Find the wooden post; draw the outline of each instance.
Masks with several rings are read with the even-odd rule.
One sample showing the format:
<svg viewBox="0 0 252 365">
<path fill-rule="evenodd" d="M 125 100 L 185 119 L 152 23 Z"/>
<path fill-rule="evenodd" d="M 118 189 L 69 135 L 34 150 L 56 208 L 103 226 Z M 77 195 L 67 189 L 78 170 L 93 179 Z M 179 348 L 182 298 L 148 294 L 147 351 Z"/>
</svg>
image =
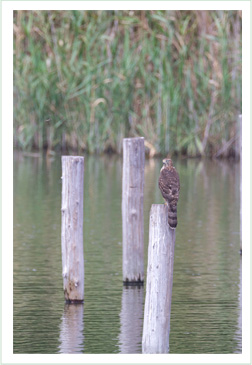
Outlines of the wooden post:
<svg viewBox="0 0 252 365">
<path fill-rule="evenodd" d="M 144 318 L 142 344 L 142 353 L 169 353 L 169 348 L 170 317 L 173 277 L 174 251 L 175 245 L 175 229 L 171 229 L 168 224 L 168 210 L 167 206 L 158 204 L 152 204 L 150 215 L 149 232 L 148 263 L 147 272 L 147 279 Z"/>
<path fill-rule="evenodd" d="M 144 137 L 139 137 L 137 138 L 127 138 L 123 139 L 123 168 L 122 191 L 122 214 L 123 236 L 123 281 L 125 284 L 134 283 L 143 283 L 144 279 L 144 231 L 143 208 L 144 173 L 145 156 Z"/>
<path fill-rule="evenodd" d="M 84 176 L 84 157 L 76 156 L 62 156 L 62 206 L 61 210 L 62 218 L 61 237 L 62 259 L 62 270 L 65 301 L 74 303 L 83 302 L 84 298 L 84 265 L 83 242 L 83 198 Z"/>
</svg>

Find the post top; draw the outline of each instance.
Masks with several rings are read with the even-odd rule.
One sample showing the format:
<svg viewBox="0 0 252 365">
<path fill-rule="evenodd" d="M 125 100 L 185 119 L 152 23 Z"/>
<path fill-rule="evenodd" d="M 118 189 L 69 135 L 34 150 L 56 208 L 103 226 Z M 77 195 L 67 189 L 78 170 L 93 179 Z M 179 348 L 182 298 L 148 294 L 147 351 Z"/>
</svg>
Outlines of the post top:
<svg viewBox="0 0 252 365">
<path fill-rule="evenodd" d="M 123 138 L 123 141 L 133 141 L 140 140 L 144 140 L 144 137 L 133 137 L 131 138 Z"/>
<path fill-rule="evenodd" d="M 168 209 L 167 205 L 163 204 L 152 204 L 151 207 L 150 213 L 153 214 L 157 213 L 158 214 L 163 214 L 167 209 L 168 211 Z"/>
<path fill-rule="evenodd" d="M 65 159 L 72 159 L 75 160 L 73 159 L 80 160 L 84 160 L 84 156 L 79 156 L 67 155 L 63 155 L 61 156 L 62 160 Z"/>
<path fill-rule="evenodd" d="M 157 207 L 165 207 L 165 204 L 152 204 L 151 207 L 152 209 L 152 207 L 156 209 L 160 209 Z"/>
</svg>

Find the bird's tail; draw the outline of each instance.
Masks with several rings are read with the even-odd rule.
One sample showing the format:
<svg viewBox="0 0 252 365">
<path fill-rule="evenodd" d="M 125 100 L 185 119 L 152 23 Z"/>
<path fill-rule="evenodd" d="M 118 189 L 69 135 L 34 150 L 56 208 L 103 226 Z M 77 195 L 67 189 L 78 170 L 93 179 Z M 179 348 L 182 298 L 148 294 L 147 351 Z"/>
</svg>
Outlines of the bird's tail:
<svg viewBox="0 0 252 365">
<path fill-rule="evenodd" d="M 168 223 L 170 227 L 170 228 L 175 229 L 177 225 L 177 205 L 169 205 L 168 208 Z"/>
</svg>

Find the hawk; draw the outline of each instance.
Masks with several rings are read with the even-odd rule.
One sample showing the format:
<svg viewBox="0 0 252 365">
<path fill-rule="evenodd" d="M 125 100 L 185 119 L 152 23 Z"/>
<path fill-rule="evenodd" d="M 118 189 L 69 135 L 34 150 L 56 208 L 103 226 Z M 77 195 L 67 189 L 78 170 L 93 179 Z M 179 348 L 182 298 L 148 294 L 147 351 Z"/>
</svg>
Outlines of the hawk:
<svg viewBox="0 0 252 365">
<path fill-rule="evenodd" d="M 168 223 L 171 228 L 175 229 L 177 225 L 177 203 L 179 198 L 180 184 L 179 176 L 173 164 L 171 159 L 163 159 L 163 167 L 161 168 L 159 180 L 158 182 L 161 193 L 165 201 L 165 203 L 168 207 Z"/>
</svg>

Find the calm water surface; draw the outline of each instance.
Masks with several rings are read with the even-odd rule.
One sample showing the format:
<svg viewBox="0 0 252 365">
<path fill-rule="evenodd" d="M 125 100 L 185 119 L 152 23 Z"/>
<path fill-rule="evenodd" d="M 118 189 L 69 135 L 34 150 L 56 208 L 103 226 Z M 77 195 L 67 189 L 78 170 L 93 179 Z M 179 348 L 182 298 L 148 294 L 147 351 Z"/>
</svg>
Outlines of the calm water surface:
<svg viewBox="0 0 252 365">
<path fill-rule="evenodd" d="M 16 153 L 14 161 L 14 353 L 141 353 L 141 344 L 145 291 L 145 287 L 126 287 L 122 285 L 122 249 L 121 190 L 122 160 L 118 157 L 85 157 L 84 198 L 84 247 L 85 269 L 85 305 L 68 305 L 64 303 L 61 257 L 61 163 L 60 155 L 49 160 L 44 157 L 31 157 Z M 222 162 L 191 160 L 176 160 L 174 163 L 180 175 L 181 191 L 178 209 L 178 225 L 176 233 L 170 340 L 170 353 L 242 353 L 241 326 L 241 258 L 239 252 L 239 164 Z M 145 225 L 145 269 L 147 264 L 149 212 L 152 203 L 163 203 L 157 184 L 162 160 L 148 160 L 145 167 L 144 219 Z"/>
</svg>

